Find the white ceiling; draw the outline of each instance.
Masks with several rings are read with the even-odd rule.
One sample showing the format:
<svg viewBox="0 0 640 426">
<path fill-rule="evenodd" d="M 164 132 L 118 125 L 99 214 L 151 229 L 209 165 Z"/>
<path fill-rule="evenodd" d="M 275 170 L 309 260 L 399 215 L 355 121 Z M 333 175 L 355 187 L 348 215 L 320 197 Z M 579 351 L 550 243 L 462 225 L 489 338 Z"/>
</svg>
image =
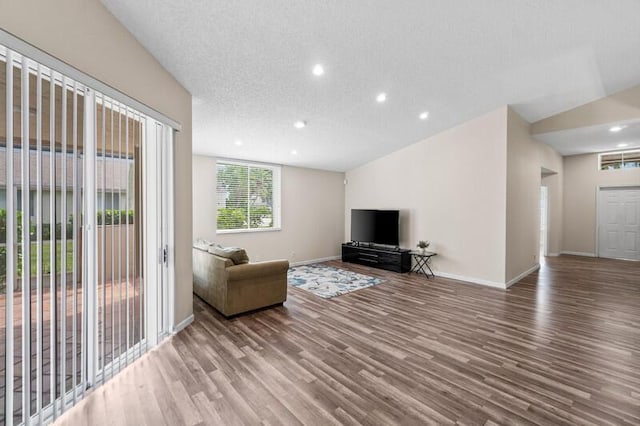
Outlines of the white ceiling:
<svg viewBox="0 0 640 426">
<path fill-rule="evenodd" d="M 296 0 L 247 1 L 102 0 L 106 6 L 193 95 L 193 151 L 197 153 L 342 171 L 350 169 L 509 103 L 530 123 L 640 83 L 640 2 L 633 0 L 578 0 L 392 1 Z M 310 72 L 315 63 L 323 63 L 326 74 L 318 79 Z M 386 104 L 376 104 L 375 95 L 384 91 L 389 95 Z M 308 126 L 300 131 L 292 126 L 296 120 L 307 120 Z M 417 116 L 428 109 L 429 119 L 421 122 Z"/>
<path fill-rule="evenodd" d="M 554 148 L 562 155 L 573 155 L 597 152 L 615 151 L 640 148 L 640 118 L 637 120 L 611 123 L 602 125 L 578 128 L 534 135 L 534 138 L 546 143 Z M 613 133 L 609 130 L 614 126 L 625 126 L 622 130 Z M 617 146 L 620 144 L 626 144 L 626 146 Z"/>
</svg>

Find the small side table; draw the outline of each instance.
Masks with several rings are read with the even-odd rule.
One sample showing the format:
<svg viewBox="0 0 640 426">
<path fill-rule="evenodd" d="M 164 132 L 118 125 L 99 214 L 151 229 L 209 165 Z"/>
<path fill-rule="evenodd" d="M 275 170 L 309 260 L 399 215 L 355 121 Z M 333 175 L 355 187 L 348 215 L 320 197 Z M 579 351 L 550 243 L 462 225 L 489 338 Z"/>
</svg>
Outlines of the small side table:
<svg viewBox="0 0 640 426">
<path fill-rule="evenodd" d="M 411 254 L 416 263 L 416 265 L 412 268 L 411 272 L 422 273 L 428 278 L 435 276 L 429 265 L 432 257 L 437 256 L 437 252 L 427 252 L 412 251 Z M 424 269 L 426 268 L 429 272 Z"/>
</svg>

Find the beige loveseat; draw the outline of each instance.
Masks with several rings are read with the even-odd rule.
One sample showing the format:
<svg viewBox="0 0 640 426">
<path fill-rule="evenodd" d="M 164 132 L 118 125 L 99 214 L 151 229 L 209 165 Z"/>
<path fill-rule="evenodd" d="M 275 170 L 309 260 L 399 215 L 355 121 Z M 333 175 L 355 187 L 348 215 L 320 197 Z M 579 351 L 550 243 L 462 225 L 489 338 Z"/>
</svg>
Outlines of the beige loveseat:
<svg viewBox="0 0 640 426">
<path fill-rule="evenodd" d="M 200 244 L 194 244 L 193 253 L 194 293 L 227 317 L 261 308 L 284 303 L 287 296 L 287 273 L 289 266 L 289 262 L 285 260 L 235 264 L 231 258 L 219 256 L 210 252 L 207 247 Z"/>
</svg>

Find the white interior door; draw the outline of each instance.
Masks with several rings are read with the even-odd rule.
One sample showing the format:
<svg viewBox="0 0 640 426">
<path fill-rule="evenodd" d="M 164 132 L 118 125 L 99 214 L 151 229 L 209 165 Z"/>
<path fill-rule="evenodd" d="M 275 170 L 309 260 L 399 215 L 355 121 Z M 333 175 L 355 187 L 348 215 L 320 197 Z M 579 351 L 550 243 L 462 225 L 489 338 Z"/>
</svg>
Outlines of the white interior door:
<svg viewBox="0 0 640 426">
<path fill-rule="evenodd" d="M 599 256 L 609 258 L 640 260 L 640 186 L 630 188 L 601 188 L 599 195 Z"/>
</svg>

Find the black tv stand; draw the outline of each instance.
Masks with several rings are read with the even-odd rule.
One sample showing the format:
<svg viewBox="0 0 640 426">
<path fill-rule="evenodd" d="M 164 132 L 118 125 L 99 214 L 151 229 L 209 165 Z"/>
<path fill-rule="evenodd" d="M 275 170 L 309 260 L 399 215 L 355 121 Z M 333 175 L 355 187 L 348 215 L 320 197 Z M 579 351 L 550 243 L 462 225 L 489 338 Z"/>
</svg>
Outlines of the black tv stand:
<svg viewBox="0 0 640 426">
<path fill-rule="evenodd" d="M 382 247 L 359 243 L 346 243 L 342 245 L 342 261 L 347 262 L 355 263 L 401 273 L 409 272 L 411 269 L 411 259 L 410 250 L 397 247 Z"/>
<path fill-rule="evenodd" d="M 364 248 L 368 248 L 381 250 L 388 251 L 399 251 L 401 250 L 399 246 L 390 246 L 380 245 L 373 243 L 359 242 L 355 241 L 351 241 L 351 242 L 346 243 L 346 245 Z"/>
</svg>

